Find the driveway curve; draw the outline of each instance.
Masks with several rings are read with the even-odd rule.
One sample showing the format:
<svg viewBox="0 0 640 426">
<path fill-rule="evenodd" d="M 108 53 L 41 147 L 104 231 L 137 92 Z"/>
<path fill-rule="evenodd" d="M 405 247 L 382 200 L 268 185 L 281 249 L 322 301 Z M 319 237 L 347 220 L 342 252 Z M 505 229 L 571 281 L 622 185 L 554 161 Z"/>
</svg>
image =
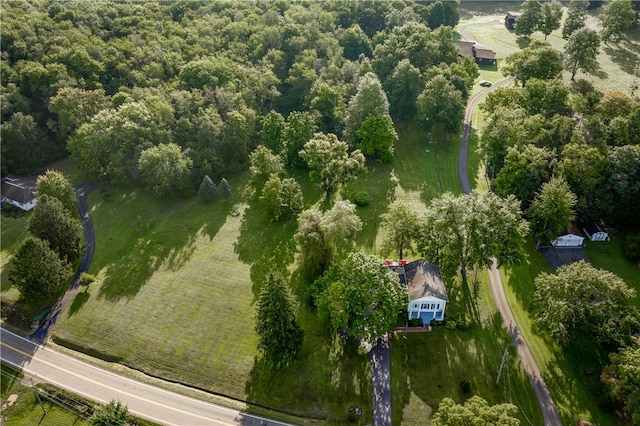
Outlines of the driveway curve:
<svg viewBox="0 0 640 426">
<path fill-rule="evenodd" d="M 561 426 L 562 424 L 557 408 L 546 384 L 542 373 L 533 355 L 527 342 L 522 334 L 509 305 L 505 292 L 502 278 L 497 266 L 497 262 L 493 258 L 493 264 L 489 271 L 489 279 L 491 292 L 497 309 L 501 316 L 503 325 L 512 340 L 527 376 L 532 386 L 542 413 L 545 426 Z M 471 130 L 471 123 L 473 111 L 480 102 L 492 91 L 511 83 L 514 78 L 510 78 L 501 81 L 475 95 L 469 102 L 466 109 L 457 162 L 459 180 L 464 193 L 469 194 L 472 190 L 469 179 L 467 166 L 468 160 L 469 139 Z M 469 35 L 465 32 L 460 31 L 462 36 Z"/>
<path fill-rule="evenodd" d="M 65 311 L 71 304 L 75 298 L 78 292 L 79 282 L 79 278 L 82 273 L 89 271 L 95 252 L 95 232 L 88 205 L 88 196 L 97 186 L 92 183 L 85 183 L 75 187 L 75 191 L 77 200 L 76 205 L 79 212 L 83 228 L 85 245 L 84 253 L 77 270 L 70 284 L 61 300 L 55 305 L 49 315 L 29 337 L 33 341 L 38 344 L 45 344 L 50 331 L 55 324 L 61 313 Z"/>
</svg>

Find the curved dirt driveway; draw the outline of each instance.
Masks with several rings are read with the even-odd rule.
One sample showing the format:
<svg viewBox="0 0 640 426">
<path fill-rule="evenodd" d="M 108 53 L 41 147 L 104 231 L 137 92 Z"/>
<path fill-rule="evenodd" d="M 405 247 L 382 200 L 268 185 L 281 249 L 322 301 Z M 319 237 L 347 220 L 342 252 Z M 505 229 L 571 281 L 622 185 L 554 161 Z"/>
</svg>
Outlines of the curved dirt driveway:
<svg viewBox="0 0 640 426">
<path fill-rule="evenodd" d="M 545 426 L 561 426 L 562 424 L 557 408 L 545 383 L 543 375 L 514 317 L 507 300 L 501 275 L 496 265 L 496 259 L 488 272 L 491 291 L 496 307 L 501 316 L 503 325 L 507 331 L 515 347 L 524 369 L 532 385 L 542 413 Z M 458 156 L 458 174 L 463 193 L 470 193 L 472 189 L 468 176 L 467 165 L 472 113 L 481 100 L 489 93 L 498 88 L 511 83 L 513 79 L 509 78 L 501 81 L 475 95 L 469 102 L 466 109 Z"/>
</svg>

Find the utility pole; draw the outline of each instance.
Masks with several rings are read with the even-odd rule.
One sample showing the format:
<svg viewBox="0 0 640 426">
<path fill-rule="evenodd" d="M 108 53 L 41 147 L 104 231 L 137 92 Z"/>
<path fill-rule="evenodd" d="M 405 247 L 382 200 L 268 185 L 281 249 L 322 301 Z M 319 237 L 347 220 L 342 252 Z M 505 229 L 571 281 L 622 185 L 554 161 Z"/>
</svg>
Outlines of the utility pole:
<svg viewBox="0 0 640 426">
<path fill-rule="evenodd" d="M 36 395 L 41 408 L 45 416 L 47 414 L 40 396 L 37 389 L 33 383 L 33 379 L 31 379 L 32 389 Z"/>
<path fill-rule="evenodd" d="M 504 352 L 500 366 L 496 382 L 496 385 L 500 384 L 499 383 L 500 378 L 508 352 L 508 347 L 506 347 Z"/>
</svg>

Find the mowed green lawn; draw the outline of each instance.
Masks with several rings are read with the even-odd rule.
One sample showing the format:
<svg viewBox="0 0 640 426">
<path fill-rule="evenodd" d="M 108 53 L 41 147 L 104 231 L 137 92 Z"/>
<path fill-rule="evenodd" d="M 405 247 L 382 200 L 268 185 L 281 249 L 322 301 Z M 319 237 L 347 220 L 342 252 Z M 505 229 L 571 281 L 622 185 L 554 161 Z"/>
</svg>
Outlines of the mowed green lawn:
<svg viewBox="0 0 640 426">
<path fill-rule="evenodd" d="M 542 418 L 535 396 L 518 357 L 495 309 L 492 299 L 486 273 L 479 271 L 477 286 L 473 284 L 473 273 L 470 280 L 471 295 L 463 293 L 459 278 L 448 285 L 450 302 L 446 309 L 449 320 L 464 315 L 473 320 L 471 327 L 465 330 L 450 330 L 440 326 L 427 333 L 408 333 L 406 341 L 400 334 L 394 335 L 391 345 L 392 369 L 393 424 L 423 426 L 443 398 L 447 397 L 462 402 L 472 395 L 480 395 L 491 404 L 512 403 L 518 407 L 518 414 L 521 424 L 542 424 Z M 504 350 L 508 351 L 500 380 L 496 383 Z M 470 381 L 471 390 L 468 394 L 463 391 L 459 383 L 464 380 Z"/>
<path fill-rule="evenodd" d="M 612 90 L 620 90 L 628 92 L 634 80 L 634 66 L 640 62 L 640 35 L 629 30 L 628 35 L 623 41 L 601 45 L 597 59 L 601 69 L 593 75 L 578 71 L 575 78 L 588 80 L 599 90 L 603 91 Z M 531 39 L 544 40 L 544 35 L 539 32 L 533 33 L 529 40 L 517 37 L 514 32 L 506 29 L 504 25 L 504 13 L 475 16 L 460 20 L 459 26 L 464 26 L 465 30 L 474 35 L 479 42 L 496 51 L 499 60 L 527 46 Z M 546 40 L 556 49 L 562 52 L 566 42 L 561 35 L 561 30 L 556 30 L 549 35 Z M 593 16 L 588 16 L 586 26 L 596 30 L 600 30 L 600 20 Z M 494 74 L 481 72 L 480 79 L 486 79 L 495 82 L 493 78 Z M 563 74 L 563 81 L 568 82 L 571 76 L 566 70 Z M 516 11 L 519 7 L 519 3 L 511 5 Z"/>
</svg>

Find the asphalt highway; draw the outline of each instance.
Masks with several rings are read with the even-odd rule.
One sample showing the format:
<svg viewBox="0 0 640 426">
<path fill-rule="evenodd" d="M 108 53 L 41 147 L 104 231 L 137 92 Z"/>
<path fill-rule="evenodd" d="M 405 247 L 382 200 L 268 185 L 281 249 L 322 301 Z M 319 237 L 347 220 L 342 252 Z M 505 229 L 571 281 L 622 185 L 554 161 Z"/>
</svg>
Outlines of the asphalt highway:
<svg viewBox="0 0 640 426">
<path fill-rule="evenodd" d="M 47 348 L 4 329 L 0 329 L 0 354 L 2 361 L 22 370 L 28 375 L 55 385 L 92 400 L 106 403 L 112 400 L 118 400 L 127 405 L 130 413 L 163 425 L 188 426 L 210 425 L 227 426 L 245 425 L 288 426 L 289 424 L 252 415 L 192 398 L 127 378 L 96 367 L 74 358 Z"/>
</svg>

